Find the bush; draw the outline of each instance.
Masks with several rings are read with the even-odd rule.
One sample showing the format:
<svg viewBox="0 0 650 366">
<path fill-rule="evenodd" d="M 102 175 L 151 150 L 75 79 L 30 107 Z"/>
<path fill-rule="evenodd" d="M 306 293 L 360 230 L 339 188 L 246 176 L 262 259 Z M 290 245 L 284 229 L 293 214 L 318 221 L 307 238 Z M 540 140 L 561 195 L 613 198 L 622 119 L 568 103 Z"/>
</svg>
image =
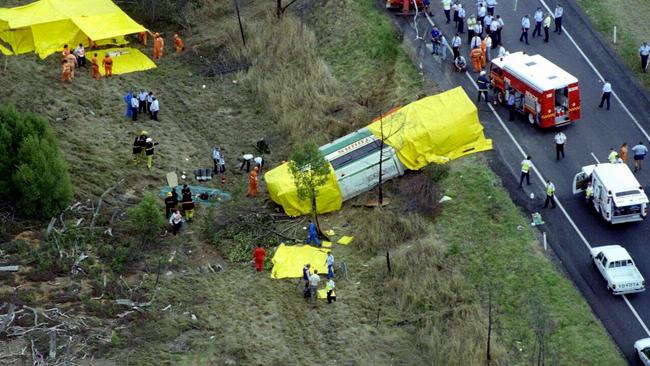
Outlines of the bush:
<svg viewBox="0 0 650 366">
<path fill-rule="evenodd" d="M 61 155 L 57 141 L 45 120 L 33 114 L 21 114 L 12 107 L 0 106 L 0 199 L 16 207 L 19 214 L 31 218 L 44 219 L 52 216 L 69 204 L 73 197 L 73 191 L 68 172 L 67 164 Z"/>
<path fill-rule="evenodd" d="M 130 228 L 141 238 L 141 244 L 144 246 L 150 243 L 152 237 L 158 234 L 164 227 L 166 221 L 160 205 L 159 199 L 154 195 L 150 193 L 147 193 L 139 204 L 128 210 L 129 224 Z"/>
</svg>

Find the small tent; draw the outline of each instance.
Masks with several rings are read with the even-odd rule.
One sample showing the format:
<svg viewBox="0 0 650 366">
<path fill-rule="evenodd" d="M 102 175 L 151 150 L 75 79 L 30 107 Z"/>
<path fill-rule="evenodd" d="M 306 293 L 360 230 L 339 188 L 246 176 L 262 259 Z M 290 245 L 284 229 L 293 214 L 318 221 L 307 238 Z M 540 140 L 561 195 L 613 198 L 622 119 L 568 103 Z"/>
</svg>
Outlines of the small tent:
<svg viewBox="0 0 650 366">
<path fill-rule="evenodd" d="M 40 0 L 33 3 L 13 8 L 0 8 L 0 40 L 4 42 L 4 46 L 0 45 L 3 54 L 22 54 L 35 51 L 42 58 L 61 50 L 66 43 L 73 47 L 80 43 L 87 45 L 92 41 L 99 45 L 122 45 L 126 43 L 124 36 L 146 31 L 146 29 L 132 19 L 110 0 Z"/>
</svg>

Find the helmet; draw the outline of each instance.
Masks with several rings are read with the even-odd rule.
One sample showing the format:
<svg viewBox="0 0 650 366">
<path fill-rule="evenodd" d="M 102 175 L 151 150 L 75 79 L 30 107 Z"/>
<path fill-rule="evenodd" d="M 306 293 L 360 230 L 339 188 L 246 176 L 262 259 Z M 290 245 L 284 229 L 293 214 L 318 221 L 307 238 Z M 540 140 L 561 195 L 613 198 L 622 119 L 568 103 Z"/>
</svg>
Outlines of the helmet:
<svg viewBox="0 0 650 366">
<path fill-rule="evenodd" d="M 172 192 L 168 192 L 167 195 L 167 197 L 172 197 L 173 196 Z"/>
<path fill-rule="evenodd" d="M 153 141 L 152 138 L 148 138 L 147 137 L 146 142 L 148 142 L 148 143 Z"/>
<path fill-rule="evenodd" d="M 140 134 L 143 135 L 147 135 L 147 131 L 143 130 L 142 130 Z"/>
<path fill-rule="evenodd" d="M 482 76 L 486 75 L 486 71 L 481 71 L 480 74 L 480 76 Z"/>
</svg>

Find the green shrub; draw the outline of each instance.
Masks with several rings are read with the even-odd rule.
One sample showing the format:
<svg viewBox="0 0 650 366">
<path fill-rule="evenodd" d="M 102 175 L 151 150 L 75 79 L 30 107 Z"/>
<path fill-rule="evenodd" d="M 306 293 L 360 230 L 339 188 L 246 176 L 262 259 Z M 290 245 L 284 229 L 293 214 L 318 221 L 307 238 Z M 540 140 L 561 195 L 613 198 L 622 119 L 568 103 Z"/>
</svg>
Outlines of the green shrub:
<svg viewBox="0 0 650 366">
<path fill-rule="evenodd" d="M 164 227 L 166 221 L 158 197 L 151 193 L 147 193 L 139 204 L 128 210 L 129 224 L 130 228 L 141 238 L 141 244 L 144 246 L 149 244 L 152 238 L 158 234 Z"/>
<path fill-rule="evenodd" d="M 60 153 L 58 143 L 46 121 L 40 117 L 33 114 L 21 114 L 12 107 L 0 106 L 0 199 L 16 207 L 20 215 L 33 218 L 44 219 L 54 215 L 69 204 L 73 197 L 73 191 L 68 172 L 67 164 Z"/>
</svg>

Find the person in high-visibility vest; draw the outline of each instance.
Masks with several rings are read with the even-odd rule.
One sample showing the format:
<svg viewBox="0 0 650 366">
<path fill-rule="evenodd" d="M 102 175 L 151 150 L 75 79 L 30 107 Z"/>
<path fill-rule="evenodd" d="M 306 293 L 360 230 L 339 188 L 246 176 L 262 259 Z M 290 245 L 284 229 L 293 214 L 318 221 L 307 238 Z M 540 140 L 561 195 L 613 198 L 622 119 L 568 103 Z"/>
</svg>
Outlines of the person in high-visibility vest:
<svg viewBox="0 0 650 366">
<path fill-rule="evenodd" d="M 552 208 L 556 208 L 556 205 L 554 201 L 555 186 L 554 185 L 550 180 L 547 180 L 546 185 L 546 199 L 543 208 L 547 208 L 549 203 L 551 203 L 552 207 Z"/>
<path fill-rule="evenodd" d="M 618 153 L 612 148 L 610 148 L 610 152 L 608 156 L 608 158 L 609 162 L 613 164 L 617 162 L 618 158 Z"/>
<path fill-rule="evenodd" d="M 530 170 L 532 167 L 532 163 L 531 158 L 532 157 L 528 156 L 521 162 L 521 173 L 519 187 L 520 188 L 522 187 L 524 179 L 526 179 L 528 185 L 530 185 Z"/>
<path fill-rule="evenodd" d="M 593 199 L 593 187 L 591 182 L 589 182 L 587 187 L 585 191 L 585 198 L 588 203 L 590 203 Z"/>
</svg>

